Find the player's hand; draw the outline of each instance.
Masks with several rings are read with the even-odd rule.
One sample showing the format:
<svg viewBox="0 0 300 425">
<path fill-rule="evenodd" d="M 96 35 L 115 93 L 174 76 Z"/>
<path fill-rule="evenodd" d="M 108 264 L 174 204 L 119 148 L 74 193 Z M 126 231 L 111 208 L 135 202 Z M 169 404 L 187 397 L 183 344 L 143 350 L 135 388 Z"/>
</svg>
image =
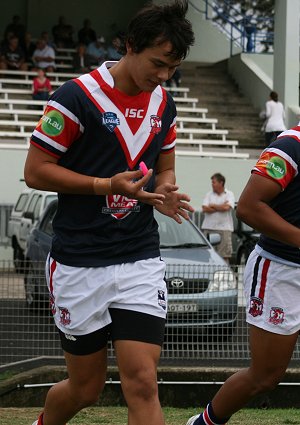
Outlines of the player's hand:
<svg viewBox="0 0 300 425">
<path fill-rule="evenodd" d="M 147 184 L 151 177 L 154 171 L 151 168 L 144 177 L 141 170 L 133 171 L 128 171 L 114 175 L 111 179 L 111 188 L 113 194 L 118 194 L 123 195 L 129 198 L 136 199 L 142 202 L 149 204 L 153 206 L 162 205 L 165 198 L 165 195 L 161 193 L 156 193 L 148 192 L 141 189 Z"/>
<path fill-rule="evenodd" d="M 187 194 L 177 193 L 178 186 L 168 183 L 158 186 L 155 190 L 155 192 L 161 193 L 166 196 L 162 205 L 156 205 L 155 208 L 160 212 L 174 219 L 177 223 L 181 224 L 182 222 L 181 217 L 187 220 L 189 220 L 188 212 L 194 212 L 194 208 L 189 204 L 190 198 Z"/>
</svg>

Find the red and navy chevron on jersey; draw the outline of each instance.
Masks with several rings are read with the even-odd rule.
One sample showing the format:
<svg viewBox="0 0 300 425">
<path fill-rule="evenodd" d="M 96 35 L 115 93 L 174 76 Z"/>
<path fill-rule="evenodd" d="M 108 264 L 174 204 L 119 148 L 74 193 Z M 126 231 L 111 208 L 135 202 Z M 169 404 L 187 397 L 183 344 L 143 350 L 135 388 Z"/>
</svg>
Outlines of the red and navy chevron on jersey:
<svg viewBox="0 0 300 425">
<path fill-rule="evenodd" d="M 144 161 L 148 168 L 154 168 L 154 174 L 144 190 L 152 191 L 154 187 L 156 163 L 160 154 L 167 154 L 175 150 L 176 130 L 176 108 L 172 98 L 160 85 L 151 93 L 142 92 L 136 96 L 128 96 L 115 88 L 113 79 L 108 69 L 109 63 L 104 63 L 100 68 L 65 83 L 51 96 L 43 115 L 33 133 L 31 143 L 58 159 L 58 164 L 79 173 L 97 177 L 110 177 L 119 172 L 137 169 L 140 161 Z M 55 235 L 53 241 L 51 254 L 53 258 L 62 263 L 73 266 L 102 266 L 148 258 L 159 255 L 159 238 L 152 207 L 120 195 L 98 196 L 59 194 L 58 210 L 53 223 Z"/>
<path fill-rule="evenodd" d="M 281 186 L 282 190 L 278 196 L 270 202 L 270 206 L 284 219 L 297 227 L 300 227 L 300 178 L 299 174 L 300 162 L 300 126 L 295 127 L 295 128 L 285 131 L 267 148 L 262 153 L 252 172 L 256 173 L 277 182 Z M 262 234 L 258 243 L 262 248 L 271 253 L 288 261 L 300 264 L 300 249 L 284 244 Z"/>
</svg>

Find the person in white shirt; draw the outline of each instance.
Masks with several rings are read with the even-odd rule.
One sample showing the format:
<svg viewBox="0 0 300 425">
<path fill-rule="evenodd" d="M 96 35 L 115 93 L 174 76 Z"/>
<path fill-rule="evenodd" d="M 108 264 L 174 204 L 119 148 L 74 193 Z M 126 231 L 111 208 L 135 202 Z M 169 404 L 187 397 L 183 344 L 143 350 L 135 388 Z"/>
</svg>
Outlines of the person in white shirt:
<svg viewBox="0 0 300 425">
<path fill-rule="evenodd" d="M 267 146 L 273 141 L 274 141 L 281 132 L 286 130 L 285 121 L 285 112 L 283 104 L 278 100 L 278 96 L 277 92 L 273 91 L 270 94 L 270 99 L 266 102 L 265 111 L 265 116 L 266 120 L 265 125 L 265 141 Z"/>
<path fill-rule="evenodd" d="M 232 254 L 232 238 L 233 226 L 232 209 L 234 208 L 235 200 L 233 192 L 230 191 L 225 188 L 225 177 L 220 173 L 216 173 L 211 177 L 212 191 L 208 192 L 204 198 L 202 208 L 203 213 L 204 211 L 204 219 L 201 226 L 206 236 L 209 236 L 210 233 L 219 233 L 221 237 L 221 242 L 216 247 L 217 252 L 228 262 Z"/>
<path fill-rule="evenodd" d="M 56 66 L 55 61 L 55 52 L 53 48 L 47 44 L 46 40 L 42 38 L 40 38 L 37 42 L 37 47 L 33 54 L 33 58 L 32 59 L 35 67 L 43 69 L 47 72 L 52 72 L 54 71 Z"/>
</svg>

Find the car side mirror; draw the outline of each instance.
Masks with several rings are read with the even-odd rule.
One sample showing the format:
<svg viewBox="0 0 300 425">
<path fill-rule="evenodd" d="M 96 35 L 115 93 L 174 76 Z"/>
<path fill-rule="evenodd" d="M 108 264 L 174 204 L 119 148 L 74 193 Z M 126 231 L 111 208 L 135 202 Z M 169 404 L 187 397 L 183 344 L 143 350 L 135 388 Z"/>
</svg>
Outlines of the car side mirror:
<svg viewBox="0 0 300 425">
<path fill-rule="evenodd" d="M 211 244 L 212 245 L 214 246 L 219 244 L 221 241 L 221 235 L 218 233 L 210 233 L 208 236 L 208 238 Z"/>
<path fill-rule="evenodd" d="M 34 222 L 34 213 L 32 212 L 26 211 L 25 213 L 24 211 L 23 217 L 29 219 L 33 222 Z"/>
</svg>

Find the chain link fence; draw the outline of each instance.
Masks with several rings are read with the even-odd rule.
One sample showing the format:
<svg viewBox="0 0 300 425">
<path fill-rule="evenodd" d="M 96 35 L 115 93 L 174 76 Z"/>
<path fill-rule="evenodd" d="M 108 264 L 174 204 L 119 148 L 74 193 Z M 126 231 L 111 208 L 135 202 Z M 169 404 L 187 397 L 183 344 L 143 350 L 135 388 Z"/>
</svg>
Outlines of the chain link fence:
<svg viewBox="0 0 300 425">
<path fill-rule="evenodd" d="M 168 300 L 168 317 L 162 356 L 162 362 L 169 364 L 189 365 L 192 361 L 217 360 L 225 362 L 229 361 L 249 360 L 248 341 L 248 331 L 244 311 L 244 301 L 242 289 L 242 281 L 243 267 L 234 268 L 233 276 L 236 281 L 236 289 L 231 285 L 229 289 L 214 290 L 212 283 L 216 278 L 220 279 L 220 271 L 215 268 L 203 270 L 189 266 L 189 270 L 182 271 L 182 265 L 167 267 Z M 38 266 L 33 274 L 32 267 L 28 270 L 24 266 L 24 273 L 16 273 L 12 262 L 2 262 L 0 264 L 0 366 L 12 364 L 18 362 L 24 362 L 45 357 L 52 359 L 52 363 L 61 360 L 63 356 L 58 335 L 49 310 L 48 303 L 43 294 L 47 291 L 40 291 L 38 296 L 32 289 L 39 284 L 46 286 L 43 269 L 43 263 Z M 297 344 L 293 359 L 300 360 L 300 346 Z M 109 359 L 114 359 L 113 347 L 109 347 Z M 221 276 L 225 281 L 228 276 Z"/>
</svg>

